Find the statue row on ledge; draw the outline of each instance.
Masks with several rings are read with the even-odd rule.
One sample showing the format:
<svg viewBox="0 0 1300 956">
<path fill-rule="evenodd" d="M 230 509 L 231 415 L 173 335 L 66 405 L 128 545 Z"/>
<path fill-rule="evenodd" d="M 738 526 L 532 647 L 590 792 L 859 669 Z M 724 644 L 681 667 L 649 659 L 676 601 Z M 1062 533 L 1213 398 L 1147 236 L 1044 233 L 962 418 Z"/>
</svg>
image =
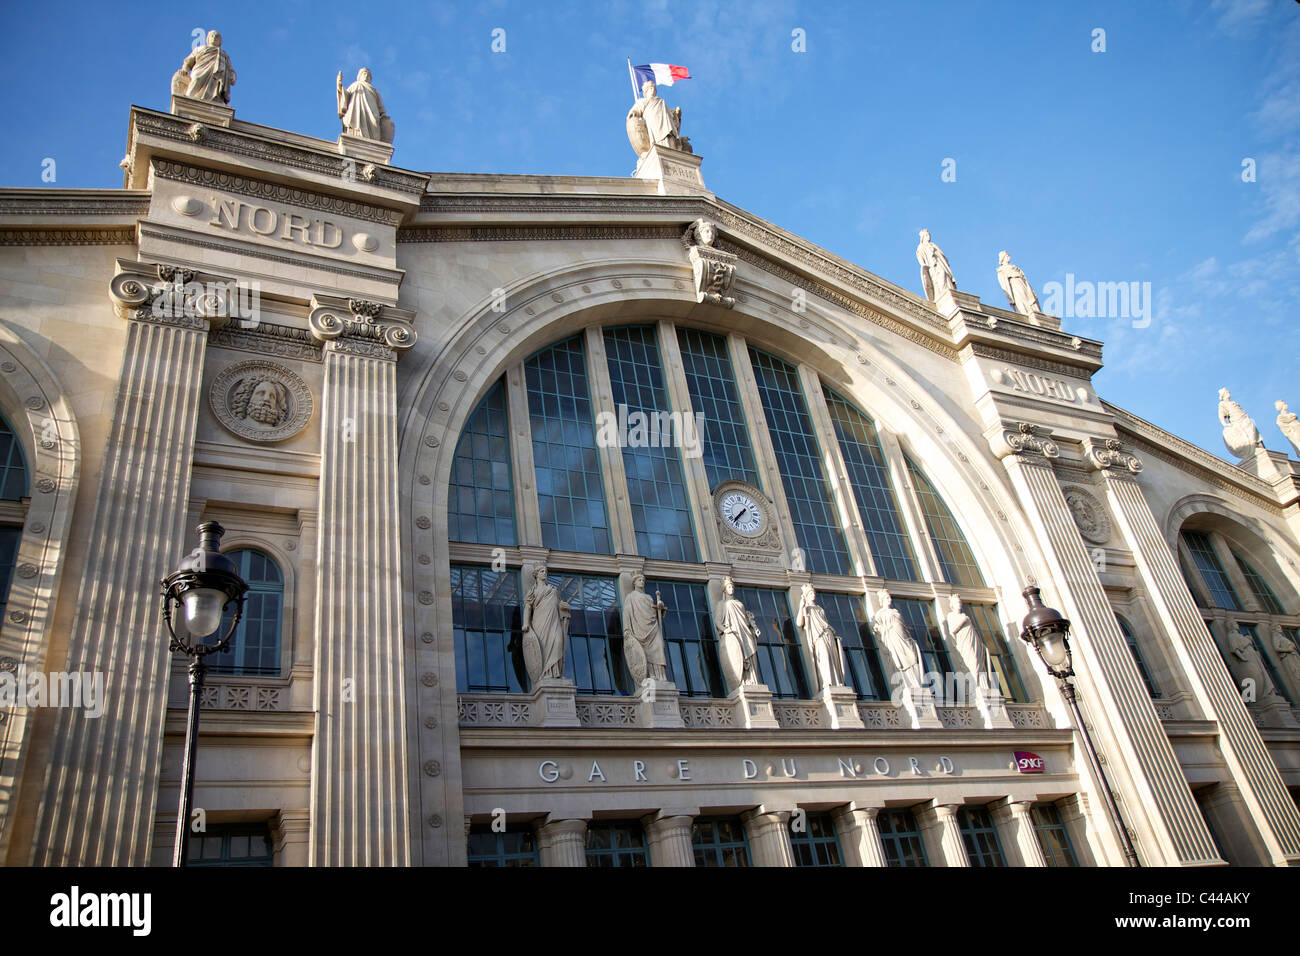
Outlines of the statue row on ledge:
<svg viewBox="0 0 1300 956">
<path fill-rule="evenodd" d="M 534 688 L 543 681 L 563 679 L 571 608 L 561 597 L 559 588 L 548 580 L 548 568 L 539 565 L 532 573 L 533 582 L 522 607 L 522 654 L 529 679 Z M 622 607 L 623 644 L 628 670 L 636 684 L 668 680 L 662 621 L 668 609 L 657 590 L 653 598 L 645 591 L 646 576 L 638 572 Z M 757 651 L 762 635 L 753 613 L 735 596 L 735 583 L 729 575 L 722 581 L 722 596 L 713 609 L 722 674 L 729 690 L 762 684 Z M 795 624 L 804 631 L 814 663 L 818 692 L 846 685 L 847 668 L 842 640 L 831 626 L 811 584 L 803 584 Z M 872 621 L 875 633 L 907 689 L 920 688 L 924 681 L 922 653 L 887 591 L 878 592 L 880 607 Z M 968 673 L 976 675 L 981 684 L 991 685 L 991 660 L 983 639 L 963 609 L 960 597 L 952 595 L 946 622 L 956 651 Z"/>
<path fill-rule="evenodd" d="M 957 290 L 952 270 L 941 248 L 932 241 L 930 231 L 922 228 L 916 254 L 921 270 L 922 286 L 927 299 L 933 302 L 943 293 Z M 1004 250 L 999 253 L 997 272 L 999 284 L 1007 298 L 1011 310 L 1030 317 L 1042 312 L 1038 298 L 1022 269 L 1011 262 L 1009 253 Z"/>
<path fill-rule="evenodd" d="M 236 76 L 229 56 L 222 48 L 222 36 L 218 31 L 212 30 L 207 33 L 205 45 L 194 49 L 185 59 L 180 69 L 173 75 L 171 90 L 173 95 L 228 106 Z M 372 75 L 369 69 L 361 68 L 355 82 L 344 88 L 342 72 L 337 73 L 335 97 L 343 134 L 386 143 L 393 143 L 395 128 L 392 120 L 385 110 L 381 96 L 372 83 Z"/>
<path fill-rule="evenodd" d="M 1219 393 L 1218 418 L 1223 428 L 1223 441 L 1230 452 L 1243 460 L 1253 458 L 1263 445 L 1263 439 L 1254 421 L 1237 402 L 1233 401 L 1228 388 L 1220 388 Z M 1300 459 L 1300 421 L 1295 413 L 1290 412 L 1286 401 L 1278 400 L 1274 404 L 1277 411 L 1276 425 L 1290 443 L 1296 456 Z"/>
</svg>

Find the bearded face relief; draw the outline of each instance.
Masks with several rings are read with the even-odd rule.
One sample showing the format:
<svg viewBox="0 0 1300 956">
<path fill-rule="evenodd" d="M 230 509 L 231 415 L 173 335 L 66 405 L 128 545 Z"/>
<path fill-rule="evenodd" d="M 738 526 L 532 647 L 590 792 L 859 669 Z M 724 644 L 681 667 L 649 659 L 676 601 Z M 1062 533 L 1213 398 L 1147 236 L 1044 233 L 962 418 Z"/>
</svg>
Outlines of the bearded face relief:
<svg viewBox="0 0 1300 956">
<path fill-rule="evenodd" d="M 226 368 L 216 377 L 209 399 L 214 413 L 223 426 L 238 436 L 256 442 L 271 442 L 283 440 L 301 432 L 311 417 L 313 406 L 310 390 L 302 379 L 287 367 L 271 362 L 243 362 Z"/>
<path fill-rule="evenodd" d="M 244 417 L 260 424 L 272 427 L 277 426 L 287 419 L 289 410 L 287 389 L 279 383 L 268 379 L 253 384 L 254 379 L 249 379 L 237 384 L 236 389 L 235 410 L 238 415 L 241 403 L 244 408 Z M 248 397 L 241 402 L 239 396 L 246 393 Z"/>
</svg>

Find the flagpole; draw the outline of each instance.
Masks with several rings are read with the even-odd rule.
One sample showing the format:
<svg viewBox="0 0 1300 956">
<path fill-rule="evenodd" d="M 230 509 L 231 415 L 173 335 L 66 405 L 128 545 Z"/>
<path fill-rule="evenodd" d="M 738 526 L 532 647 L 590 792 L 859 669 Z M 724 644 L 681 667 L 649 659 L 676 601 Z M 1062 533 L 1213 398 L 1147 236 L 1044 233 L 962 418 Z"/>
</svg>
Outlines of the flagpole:
<svg viewBox="0 0 1300 956">
<path fill-rule="evenodd" d="M 627 60 L 630 80 L 633 89 L 634 97 L 634 102 L 640 98 L 637 88 L 634 71 L 630 62 L 630 56 Z"/>
</svg>

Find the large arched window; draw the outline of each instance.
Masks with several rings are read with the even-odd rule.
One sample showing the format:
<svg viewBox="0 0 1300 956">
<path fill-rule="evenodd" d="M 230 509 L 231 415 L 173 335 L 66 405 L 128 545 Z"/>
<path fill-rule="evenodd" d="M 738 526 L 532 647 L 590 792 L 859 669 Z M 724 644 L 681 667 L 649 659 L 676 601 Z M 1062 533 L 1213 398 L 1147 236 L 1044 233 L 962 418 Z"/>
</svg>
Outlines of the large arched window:
<svg viewBox="0 0 1300 956">
<path fill-rule="evenodd" d="M 668 676 L 683 697 L 723 697 L 730 691 L 721 673 L 709 589 L 721 589 L 721 573 L 710 549 L 735 555 L 737 548 L 715 535 L 714 497 L 725 482 L 743 482 L 779 503 L 770 517 L 793 550 L 769 559 L 727 558 L 737 597 L 757 619 L 760 678 L 779 699 L 808 699 L 817 689 L 795 615 L 796 600 L 782 572 L 817 575 L 818 601 L 845 648 L 846 680 L 863 700 L 889 700 L 892 677 L 868 620 L 879 590 L 886 590 L 925 655 L 927 670 L 945 674 L 957 667 L 945 627 L 948 594 L 959 595 L 988 648 L 1003 695 L 1016 702 L 1027 699 L 990 587 L 953 513 L 900 440 L 815 373 L 732 335 L 660 322 L 590 328 L 533 353 L 491 386 L 465 424 L 450 469 L 448 511 L 452 607 L 459 690 L 464 693 L 526 693 L 530 690 L 520 648 L 521 600 L 531 583 L 522 578 L 543 547 L 550 579 L 571 607 L 565 672 L 582 694 L 627 695 L 636 692 L 624 659 L 621 607 L 634 572 L 644 569 L 647 593 L 661 595 L 667 609 L 663 623 Z M 696 444 L 670 441 L 662 428 L 638 432 L 638 422 L 685 422 L 698 424 Z M 526 408 L 529 420 L 511 427 L 506 410 Z M 926 578 L 942 586 L 926 597 Z"/>
<path fill-rule="evenodd" d="M 1300 682 L 1290 661 L 1300 654 L 1300 599 L 1295 596 L 1286 578 L 1277 571 L 1265 545 L 1240 526 L 1219 514 L 1200 514 L 1189 518 L 1179 535 L 1178 548 L 1180 564 L 1190 590 L 1211 633 L 1215 636 L 1231 672 L 1235 664 L 1230 654 L 1235 632 L 1245 636 L 1254 646 L 1264 668 L 1282 698 L 1294 704 L 1300 697 Z"/>
<path fill-rule="evenodd" d="M 249 585 L 242 618 L 226 650 L 209 658 L 209 665 L 214 673 L 241 675 L 272 676 L 279 675 L 281 670 L 281 634 L 283 614 L 284 584 L 282 572 L 274 560 L 262 551 L 251 549 L 238 549 L 226 553 L 238 565 L 240 574 Z"/>
<path fill-rule="evenodd" d="M 21 443 L 6 419 L 0 415 L 0 502 L 12 502 L 16 504 L 28 495 L 28 473 Z M 0 519 L 0 619 L 4 614 L 22 532 L 21 520 L 15 511 L 15 517 Z"/>
</svg>

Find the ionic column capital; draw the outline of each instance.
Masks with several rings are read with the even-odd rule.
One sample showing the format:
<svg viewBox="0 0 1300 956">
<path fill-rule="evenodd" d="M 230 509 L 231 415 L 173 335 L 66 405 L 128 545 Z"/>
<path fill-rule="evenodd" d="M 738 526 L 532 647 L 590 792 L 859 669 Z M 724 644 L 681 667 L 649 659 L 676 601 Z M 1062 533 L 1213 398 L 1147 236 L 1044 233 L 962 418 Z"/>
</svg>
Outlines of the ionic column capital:
<svg viewBox="0 0 1300 956">
<path fill-rule="evenodd" d="M 239 297 L 235 294 L 238 287 L 236 280 L 197 271 L 191 268 L 163 263 L 150 263 L 118 259 L 114 276 L 109 282 L 109 295 L 116 314 L 123 319 L 206 332 L 211 324 L 221 325 L 233 315 L 239 314 Z"/>
<path fill-rule="evenodd" d="M 394 360 L 415 345 L 417 335 L 412 325 L 414 312 L 365 300 L 317 294 L 312 297 L 312 310 L 308 317 L 308 325 L 312 335 L 326 346 L 327 351 L 337 351 L 368 357 Z"/>
<path fill-rule="evenodd" d="M 1022 460 L 1049 463 L 1060 456 L 1059 446 L 1051 439 L 1051 430 L 1043 426 L 1025 422 L 1013 422 L 1003 421 L 992 434 L 986 433 L 992 452 L 1000 459 L 1014 456 Z"/>
<path fill-rule="evenodd" d="M 1137 456 L 1124 450 L 1124 444 L 1116 439 L 1105 439 L 1089 437 L 1083 441 L 1086 461 L 1092 468 L 1104 472 L 1112 468 L 1123 468 L 1132 474 L 1137 474 L 1143 470 L 1143 463 Z"/>
</svg>

